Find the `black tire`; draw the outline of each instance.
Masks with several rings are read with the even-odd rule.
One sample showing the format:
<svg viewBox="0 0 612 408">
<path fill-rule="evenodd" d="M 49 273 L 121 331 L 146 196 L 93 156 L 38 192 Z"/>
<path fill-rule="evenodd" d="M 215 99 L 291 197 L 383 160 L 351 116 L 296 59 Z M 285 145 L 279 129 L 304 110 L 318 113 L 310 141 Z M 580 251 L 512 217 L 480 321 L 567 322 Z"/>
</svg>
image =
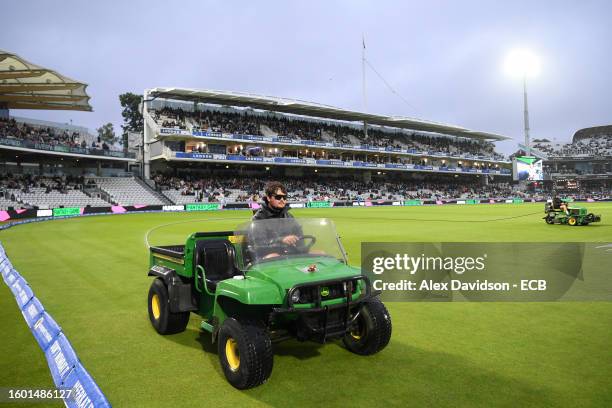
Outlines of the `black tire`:
<svg viewBox="0 0 612 408">
<path fill-rule="evenodd" d="M 257 320 L 228 318 L 223 323 L 218 334 L 218 351 L 220 363 L 228 382 L 237 389 L 246 389 L 258 386 L 266 382 L 271 374 L 273 366 L 273 353 L 271 339 L 265 326 Z"/>
<path fill-rule="evenodd" d="M 550 225 L 554 224 L 554 217 L 547 216 L 546 218 L 545 216 L 545 219 L 546 223 Z"/>
<path fill-rule="evenodd" d="M 148 309 L 150 321 L 158 333 L 163 335 L 179 333 L 184 331 L 189 321 L 190 313 L 186 312 L 172 313 L 169 309 L 169 300 L 168 291 L 166 286 L 162 279 L 156 278 L 151 285 L 148 296 Z"/>
<path fill-rule="evenodd" d="M 346 334 L 343 341 L 348 350 L 359 355 L 371 355 L 380 351 L 386 347 L 390 340 L 392 331 L 392 325 L 390 316 L 385 306 L 378 298 L 374 298 L 363 303 L 361 307 L 360 312 L 355 324 L 349 333 Z"/>
</svg>

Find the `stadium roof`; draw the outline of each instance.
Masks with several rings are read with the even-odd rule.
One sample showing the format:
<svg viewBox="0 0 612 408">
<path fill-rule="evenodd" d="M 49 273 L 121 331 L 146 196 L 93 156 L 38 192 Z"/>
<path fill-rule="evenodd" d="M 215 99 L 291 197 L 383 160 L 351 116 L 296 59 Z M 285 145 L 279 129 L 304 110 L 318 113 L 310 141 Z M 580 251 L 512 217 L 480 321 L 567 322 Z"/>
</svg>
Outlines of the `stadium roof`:
<svg viewBox="0 0 612 408">
<path fill-rule="evenodd" d="M 470 130 L 462 127 L 406 117 L 380 115 L 347 110 L 326 105 L 296 100 L 235 92 L 178 88 L 154 88 L 149 90 L 149 96 L 167 99 L 181 100 L 232 106 L 248 107 L 265 110 L 337 120 L 366 122 L 374 125 L 438 133 L 475 139 L 488 140 L 507 140 L 511 137 L 490 133 Z"/>
<path fill-rule="evenodd" d="M 86 91 L 87 84 L 76 81 L 54 71 L 31 63 L 12 53 L 0 50 L 0 107 L 5 107 L 9 109 L 34 109 L 57 110 L 71 110 L 92 111 Z"/>
<path fill-rule="evenodd" d="M 581 139 L 588 138 L 597 137 L 601 137 L 609 135 L 612 135 L 612 125 L 604 125 L 602 126 L 598 126 L 581 129 L 575 132 L 572 141 L 574 143 Z"/>
</svg>

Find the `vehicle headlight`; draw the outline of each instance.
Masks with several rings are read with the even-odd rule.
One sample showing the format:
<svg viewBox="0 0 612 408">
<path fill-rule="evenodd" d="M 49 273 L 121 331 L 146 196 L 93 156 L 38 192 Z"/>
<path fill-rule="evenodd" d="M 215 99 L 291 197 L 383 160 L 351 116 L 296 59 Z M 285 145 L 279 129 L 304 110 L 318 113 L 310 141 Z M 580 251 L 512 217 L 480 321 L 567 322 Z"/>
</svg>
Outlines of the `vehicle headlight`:
<svg viewBox="0 0 612 408">
<path fill-rule="evenodd" d="M 300 299 L 300 293 L 299 289 L 297 289 L 292 293 L 291 298 L 292 303 L 299 303 Z"/>
</svg>

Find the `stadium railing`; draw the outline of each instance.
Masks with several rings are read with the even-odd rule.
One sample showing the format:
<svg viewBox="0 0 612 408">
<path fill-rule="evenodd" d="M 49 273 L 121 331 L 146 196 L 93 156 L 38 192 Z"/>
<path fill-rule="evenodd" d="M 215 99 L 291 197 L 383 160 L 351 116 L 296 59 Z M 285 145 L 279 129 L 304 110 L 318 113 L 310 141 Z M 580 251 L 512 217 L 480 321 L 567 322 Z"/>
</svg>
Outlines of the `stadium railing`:
<svg viewBox="0 0 612 408">
<path fill-rule="evenodd" d="M 285 136 L 273 136 L 275 137 L 256 135 L 232 134 L 219 132 L 197 131 L 189 131 L 181 129 L 163 127 L 159 129 L 159 134 L 163 136 L 168 135 L 179 135 L 199 137 L 214 140 L 233 140 L 239 142 L 262 142 L 283 145 L 333 149 L 340 150 L 348 150 L 379 153 L 400 153 L 419 156 L 435 156 L 441 158 L 449 158 L 475 160 L 505 163 L 511 163 L 506 159 L 501 159 L 489 156 L 466 153 L 451 153 L 442 151 L 428 150 L 406 149 L 391 146 L 381 147 L 364 144 L 359 145 L 290 138 Z"/>
<path fill-rule="evenodd" d="M 123 158 L 135 158 L 135 153 L 126 153 L 122 151 L 109 150 L 90 148 L 73 147 L 64 145 L 54 145 L 23 140 L 11 138 L 0 138 L 0 145 L 38 150 L 59 152 L 77 154 L 95 156 L 101 156 Z"/>
<path fill-rule="evenodd" d="M 218 161 L 259 162 L 263 164 L 267 163 L 271 164 L 320 166 L 337 167 L 390 169 L 427 171 L 438 172 L 449 172 L 510 175 L 511 173 L 510 169 L 483 169 L 463 167 L 422 165 L 416 164 L 388 163 L 377 163 L 361 161 L 347 161 L 328 159 L 298 158 L 288 157 L 272 157 L 250 156 L 208 153 L 182 152 L 177 152 L 171 151 L 168 158 L 187 159 L 195 159 L 209 161 Z"/>
</svg>

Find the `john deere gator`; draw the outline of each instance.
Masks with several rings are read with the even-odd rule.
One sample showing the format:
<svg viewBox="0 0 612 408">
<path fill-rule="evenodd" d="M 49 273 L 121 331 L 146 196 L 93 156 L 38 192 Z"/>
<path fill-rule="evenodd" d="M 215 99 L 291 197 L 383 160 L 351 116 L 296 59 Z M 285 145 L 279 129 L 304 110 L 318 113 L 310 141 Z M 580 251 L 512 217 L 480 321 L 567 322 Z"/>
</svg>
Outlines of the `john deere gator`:
<svg viewBox="0 0 612 408">
<path fill-rule="evenodd" d="M 148 310 L 151 323 L 159 334 L 167 335 L 184 331 L 192 312 L 201 317 L 200 328 L 211 334 L 213 343 L 217 344 L 219 360 L 227 380 L 236 388 L 245 389 L 257 386 L 267 381 L 273 369 L 273 344 L 286 339 L 324 343 L 340 338 L 347 349 L 358 355 L 371 355 L 384 349 L 390 341 L 392 327 L 390 315 L 367 279 L 359 269 L 348 265 L 347 258 L 332 221 L 327 219 L 291 219 L 255 220 L 232 231 L 192 233 L 183 245 L 150 246 L 150 267 L 148 275 L 154 277 L 148 296 Z"/>
</svg>

